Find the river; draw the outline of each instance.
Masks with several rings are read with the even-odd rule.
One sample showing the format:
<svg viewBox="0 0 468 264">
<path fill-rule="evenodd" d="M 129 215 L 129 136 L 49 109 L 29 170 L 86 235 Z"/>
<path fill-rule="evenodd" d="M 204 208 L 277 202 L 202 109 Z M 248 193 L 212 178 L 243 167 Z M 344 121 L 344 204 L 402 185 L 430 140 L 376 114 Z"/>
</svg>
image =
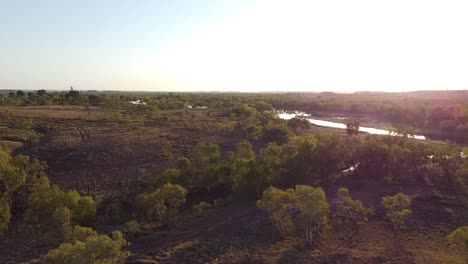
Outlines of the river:
<svg viewBox="0 0 468 264">
<path fill-rule="evenodd" d="M 278 112 L 277 116 L 281 119 L 288 120 L 298 116 L 304 117 L 307 120 L 312 124 L 319 126 L 326 127 L 342 129 L 346 129 L 346 124 L 342 123 L 328 121 L 311 118 L 311 116 L 303 112 L 299 112 Z M 360 126 L 358 131 L 372 134 L 381 135 L 402 136 L 393 132 L 387 130 L 369 127 Z M 421 135 L 408 135 L 409 138 L 413 138 L 421 140 L 426 140 L 425 136 Z M 348 119 L 343 117 L 339 119 Z"/>
</svg>

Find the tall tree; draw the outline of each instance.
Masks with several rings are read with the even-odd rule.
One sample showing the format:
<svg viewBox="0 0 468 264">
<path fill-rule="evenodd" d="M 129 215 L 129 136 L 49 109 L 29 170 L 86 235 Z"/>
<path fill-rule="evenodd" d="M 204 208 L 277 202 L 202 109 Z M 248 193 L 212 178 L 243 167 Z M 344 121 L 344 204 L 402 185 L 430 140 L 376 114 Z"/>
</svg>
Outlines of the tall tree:
<svg viewBox="0 0 468 264">
<path fill-rule="evenodd" d="M 310 186 L 304 185 L 297 185 L 295 189 L 298 201 L 299 207 L 306 223 L 305 237 L 308 248 L 312 247 L 314 234 L 315 233 L 320 237 L 322 232 L 324 228 L 328 222 L 329 210 L 329 205 L 326 199 L 325 192 L 320 188 L 315 188 Z"/>
<path fill-rule="evenodd" d="M 404 194 L 400 192 L 392 196 L 388 196 L 382 197 L 381 203 L 386 211 L 386 215 L 387 219 L 393 223 L 393 230 L 397 234 L 401 227 L 406 221 L 412 213 L 411 206 L 411 198 Z"/>
<path fill-rule="evenodd" d="M 262 199 L 258 200 L 256 204 L 260 208 L 266 211 L 269 215 L 272 222 L 280 233 L 281 238 L 284 238 L 286 235 L 286 231 L 288 227 L 292 226 L 292 222 L 290 210 L 297 206 L 297 198 L 293 189 L 289 189 L 285 191 L 274 187 L 270 187 L 263 192 Z"/>
</svg>

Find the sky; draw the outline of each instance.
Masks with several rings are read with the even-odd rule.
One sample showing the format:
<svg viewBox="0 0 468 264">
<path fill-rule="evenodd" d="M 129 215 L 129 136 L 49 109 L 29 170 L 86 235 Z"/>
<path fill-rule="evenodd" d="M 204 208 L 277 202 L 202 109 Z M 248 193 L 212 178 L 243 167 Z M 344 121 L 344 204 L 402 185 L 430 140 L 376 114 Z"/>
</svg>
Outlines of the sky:
<svg viewBox="0 0 468 264">
<path fill-rule="evenodd" d="M 79 90 L 228 91 L 252 92 L 257 91 L 329 91 L 342 92 L 365 91 L 394 91 L 468 89 L 468 1 L 364 0 L 319 0 L 257 0 L 125 0 L 0 0 L 0 89 L 67 89 L 71 86 Z"/>
</svg>

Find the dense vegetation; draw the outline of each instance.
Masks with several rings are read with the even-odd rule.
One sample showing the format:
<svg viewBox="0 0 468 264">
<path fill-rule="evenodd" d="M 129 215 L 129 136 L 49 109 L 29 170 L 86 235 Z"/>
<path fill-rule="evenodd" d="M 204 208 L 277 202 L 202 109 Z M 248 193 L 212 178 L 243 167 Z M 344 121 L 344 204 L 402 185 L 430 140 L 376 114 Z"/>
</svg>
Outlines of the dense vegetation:
<svg viewBox="0 0 468 264">
<path fill-rule="evenodd" d="M 442 247 L 434 252 L 436 259 L 450 263 L 462 263 L 467 247 L 467 233 L 468 161 L 459 146 L 450 143 L 417 141 L 403 137 L 362 135 L 358 133 L 359 121 L 348 120 L 346 133 L 312 127 L 305 119 L 297 118 L 286 121 L 275 118 L 273 108 L 356 112 L 361 114 L 374 112 L 392 120 L 397 118 L 370 106 L 365 110 L 348 109 L 348 102 L 332 107 L 327 104 L 312 107 L 319 98 L 297 97 L 290 95 L 180 94 L 158 94 L 152 96 L 71 91 L 65 92 L 40 91 L 26 93 L 19 91 L 1 96 L 0 151 L 0 225 L 2 254 L 14 251 L 14 241 L 45 240 L 45 248 L 30 255 L 2 259 L 3 262 L 33 261 L 48 263 L 147 263 L 211 262 L 236 263 L 259 258 L 258 253 L 279 243 L 283 247 L 300 249 L 294 256 L 282 255 L 284 262 L 302 262 L 306 258 L 313 263 L 355 263 L 347 257 L 362 258 L 362 263 L 422 263 L 425 254 L 405 252 L 409 233 L 420 229 L 424 233 L 432 227 L 422 215 L 433 210 L 435 215 L 448 204 L 456 209 L 444 209 L 451 219 L 436 223 L 441 229 L 435 243 Z M 366 260 L 359 247 L 376 224 L 379 231 L 394 234 L 380 239 L 391 241 L 391 254 L 382 257 L 381 249 L 367 249 L 375 256 Z M 208 235 L 211 240 L 221 238 L 210 231 L 225 232 L 233 228 L 238 230 L 227 235 L 233 239 L 198 245 L 191 237 Z M 426 116 L 433 124 L 447 120 L 456 120 L 458 126 L 468 120 L 465 106 L 460 102 L 456 115 L 444 120 Z M 115 184 L 108 183 L 103 176 L 111 166 L 130 176 L 132 180 L 117 182 L 119 172 L 111 171 Z M 429 129 L 434 126 L 416 123 L 409 120 L 399 120 L 403 124 Z M 93 141 L 99 132 L 105 136 L 118 135 L 117 140 L 107 143 L 105 138 Z M 329 247 L 344 248 L 346 253 L 326 253 Z M 198 133 L 199 137 L 182 146 L 175 142 L 189 139 Z M 261 253 L 259 262 L 272 262 L 267 253 Z M 200 221 L 210 225 L 205 229 L 196 228 Z M 237 241 L 248 244 L 251 249 L 246 251 Z M 86 126 L 98 126 L 91 134 Z M 397 102 L 391 102 L 391 110 L 396 111 Z M 334 101 L 334 95 L 325 95 L 326 100 Z M 238 211 L 247 213 L 242 217 L 235 215 Z M 149 136 L 156 136 L 156 143 L 152 143 Z M 244 259 L 234 252 L 243 252 Z"/>
</svg>

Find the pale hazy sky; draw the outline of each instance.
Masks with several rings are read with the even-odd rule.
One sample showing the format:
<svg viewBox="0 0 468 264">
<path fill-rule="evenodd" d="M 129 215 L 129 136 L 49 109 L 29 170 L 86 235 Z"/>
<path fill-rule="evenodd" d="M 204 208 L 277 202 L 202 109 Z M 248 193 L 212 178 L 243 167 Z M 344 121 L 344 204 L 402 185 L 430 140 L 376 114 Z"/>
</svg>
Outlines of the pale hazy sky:
<svg viewBox="0 0 468 264">
<path fill-rule="evenodd" d="M 181 91 L 195 90 L 264 91 L 286 90 L 303 91 L 356 91 L 360 90 L 393 91 L 440 89 L 468 89 L 468 1 L 434 1 L 326 0 L 314 1 L 234 0 L 230 1 L 134 0 L 0 0 L 0 89 L 66 89 L 70 86 L 80 89 L 148 90 Z"/>
</svg>

